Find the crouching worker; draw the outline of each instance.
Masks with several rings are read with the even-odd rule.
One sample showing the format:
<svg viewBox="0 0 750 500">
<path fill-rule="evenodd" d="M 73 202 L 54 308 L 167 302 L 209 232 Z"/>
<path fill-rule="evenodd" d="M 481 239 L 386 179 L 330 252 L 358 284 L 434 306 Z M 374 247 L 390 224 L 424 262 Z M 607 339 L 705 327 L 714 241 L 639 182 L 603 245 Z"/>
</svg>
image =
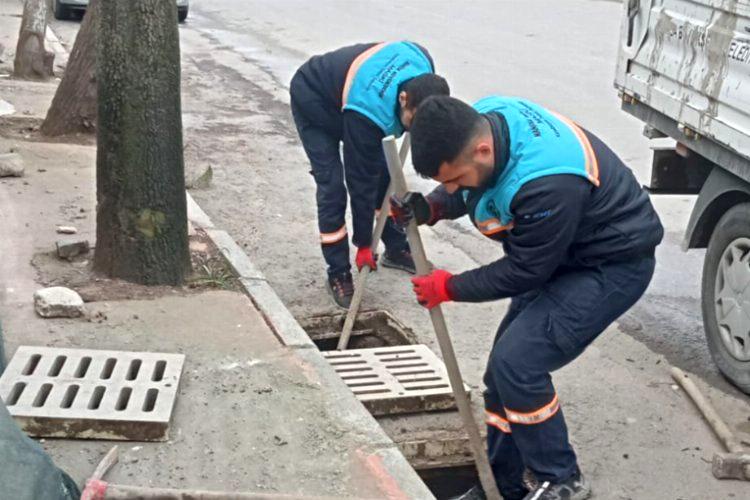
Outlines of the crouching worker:
<svg viewBox="0 0 750 500">
<path fill-rule="evenodd" d="M 410 125 L 418 105 L 429 95 L 449 95 L 448 85 L 443 78 L 434 74 L 434 64 L 427 51 L 415 43 L 403 41 L 392 43 L 370 43 L 354 45 L 313 57 L 298 69 L 290 84 L 292 114 L 316 184 L 316 196 L 321 246 L 328 269 L 327 287 L 337 305 L 348 308 L 353 292 L 353 283 L 350 268 L 348 235 L 345 219 L 348 191 L 351 207 L 353 231 L 352 241 L 357 248 L 356 263 L 359 269 L 365 266 L 376 269 L 376 258 L 371 251 L 374 212 L 381 204 L 390 181 L 381 142 L 386 135 L 400 136 Z M 380 264 L 414 273 L 414 265 L 404 233 L 390 219 L 381 237 L 387 248 Z M 343 142 L 343 164 L 340 152 L 340 142 Z"/>
<path fill-rule="evenodd" d="M 662 226 L 649 198 L 628 168 L 600 139 L 570 120 L 524 99 L 495 96 L 479 100 L 473 107 L 450 97 L 435 97 L 423 102 L 411 127 L 413 165 L 419 174 L 436 180 L 442 184 L 424 198 L 419 192 L 392 198 L 394 217 L 402 225 L 413 219 L 420 225 L 468 215 L 480 233 L 503 244 L 504 256 L 493 263 L 455 275 L 440 269 L 412 279 L 418 302 L 429 309 L 446 301 L 479 302 L 511 297 L 510 306 L 496 333 L 484 379 L 488 448 L 491 464 L 504 500 L 586 499 L 591 490 L 581 474 L 550 373 L 572 362 L 601 333 L 640 298 L 650 283 L 655 265 L 654 251 L 664 235 Z M 537 480 L 531 492 L 522 478 L 527 468 Z M 478 485 L 460 498 L 469 499 L 485 498 Z"/>
</svg>

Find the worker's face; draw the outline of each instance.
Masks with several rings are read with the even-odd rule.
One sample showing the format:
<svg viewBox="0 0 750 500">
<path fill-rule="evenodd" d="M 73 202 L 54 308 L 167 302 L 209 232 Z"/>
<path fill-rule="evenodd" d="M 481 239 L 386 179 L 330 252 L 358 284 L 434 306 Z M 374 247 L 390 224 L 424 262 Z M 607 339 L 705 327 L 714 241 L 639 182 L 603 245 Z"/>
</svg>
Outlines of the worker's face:
<svg viewBox="0 0 750 500">
<path fill-rule="evenodd" d="M 481 186 L 492 174 L 494 166 L 494 151 L 492 143 L 480 138 L 474 141 L 454 160 L 450 162 L 443 162 L 438 171 L 438 175 L 433 178 L 441 183 L 450 194 L 461 188 L 475 188 Z"/>
<path fill-rule="evenodd" d="M 413 120 L 415 114 L 416 108 L 401 108 L 401 121 L 403 126 L 405 130 L 409 130 Z"/>
<path fill-rule="evenodd" d="M 401 91 L 398 96 L 400 115 L 400 119 L 403 126 L 405 130 L 409 130 L 413 120 L 416 111 L 416 107 L 410 106 L 408 94 L 404 91 Z"/>
</svg>

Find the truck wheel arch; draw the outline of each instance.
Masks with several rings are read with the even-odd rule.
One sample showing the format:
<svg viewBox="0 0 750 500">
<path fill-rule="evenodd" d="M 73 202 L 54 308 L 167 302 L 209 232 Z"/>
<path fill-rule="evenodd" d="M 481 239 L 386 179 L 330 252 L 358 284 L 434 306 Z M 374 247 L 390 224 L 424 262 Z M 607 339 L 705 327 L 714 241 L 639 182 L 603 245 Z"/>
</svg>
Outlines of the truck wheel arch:
<svg viewBox="0 0 750 500">
<path fill-rule="evenodd" d="M 721 216 L 738 203 L 750 202 L 750 184 L 738 177 L 720 168 L 714 168 L 702 187 L 692 212 L 682 245 L 683 250 L 707 247 L 712 233 Z"/>
</svg>

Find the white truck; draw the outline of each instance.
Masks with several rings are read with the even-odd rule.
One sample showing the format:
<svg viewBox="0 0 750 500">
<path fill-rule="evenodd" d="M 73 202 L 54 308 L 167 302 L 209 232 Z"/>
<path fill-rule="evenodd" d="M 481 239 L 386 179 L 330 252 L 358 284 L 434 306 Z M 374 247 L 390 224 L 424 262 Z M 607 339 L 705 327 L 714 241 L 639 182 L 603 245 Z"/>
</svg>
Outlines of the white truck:
<svg viewBox="0 0 750 500">
<path fill-rule="evenodd" d="M 750 0 L 625 0 L 615 84 L 622 100 L 622 109 L 645 122 L 644 134 L 650 138 L 670 137 L 676 141 L 674 147 L 655 148 L 650 188 L 653 193 L 698 195 L 684 238 L 683 249 L 707 248 L 703 269 L 701 298 L 704 327 L 711 354 L 720 371 L 743 391 L 750 393 Z"/>
</svg>

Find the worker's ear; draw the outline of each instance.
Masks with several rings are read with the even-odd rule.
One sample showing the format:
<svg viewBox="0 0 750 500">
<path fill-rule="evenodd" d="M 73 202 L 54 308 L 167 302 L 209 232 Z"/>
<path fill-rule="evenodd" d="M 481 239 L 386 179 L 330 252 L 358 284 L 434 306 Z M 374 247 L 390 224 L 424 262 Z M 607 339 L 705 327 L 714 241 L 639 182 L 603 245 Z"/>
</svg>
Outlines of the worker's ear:
<svg viewBox="0 0 750 500">
<path fill-rule="evenodd" d="M 480 141 L 476 144 L 475 149 L 475 151 L 479 154 L 483 155 L 490 154 L 492 151 L 492 145 L 485 141 Z"/>
<path fill-rule="evenodd" d="M 474 153 L 475 159 L 479 160 L 486 159 L 493 154 L 493 145 L 488 142 L 484 140 L 480 140 L 475 144 L 474 149 Z"/>
<path fill-rule="evenodd" d="M 400 109 L 407 109 L 409 104 L 409 97 L 406 91 L 400 91 L 398 97 Z"/>
</svg>

